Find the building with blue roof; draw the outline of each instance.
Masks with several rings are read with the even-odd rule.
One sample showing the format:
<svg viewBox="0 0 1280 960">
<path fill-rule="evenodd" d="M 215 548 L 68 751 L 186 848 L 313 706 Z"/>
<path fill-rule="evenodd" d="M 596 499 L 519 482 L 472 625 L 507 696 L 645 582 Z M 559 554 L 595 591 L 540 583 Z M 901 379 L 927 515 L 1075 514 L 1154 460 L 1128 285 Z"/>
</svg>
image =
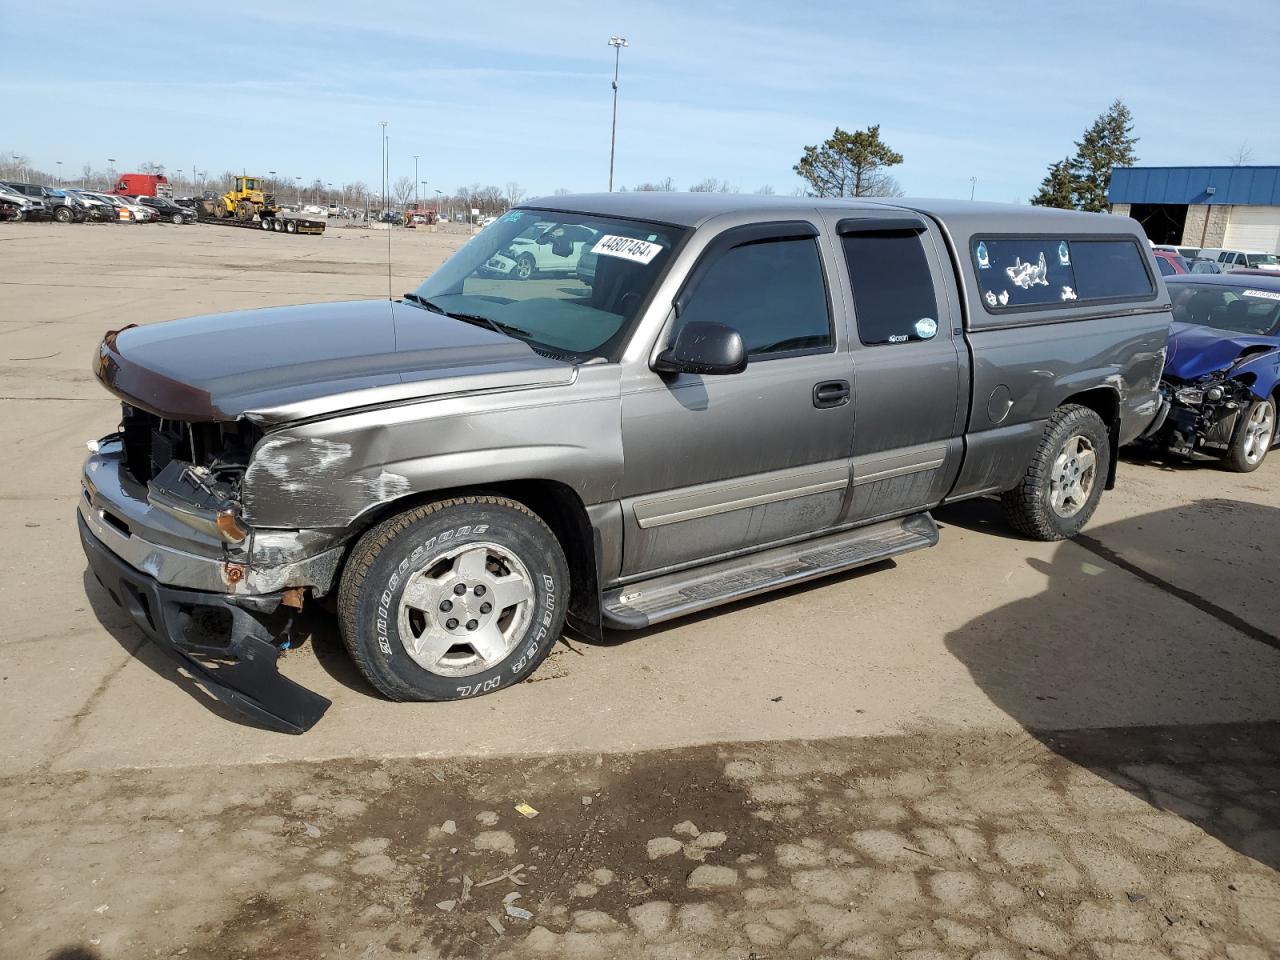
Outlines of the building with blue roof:
<svg viewBox="0 0 1280 960">
<path fill-rule="evenodd" d="M 1280 166 L 1193 166 L 1185 167 L 1114 167 L 1108 195 L 1112 213 L 1131 216 L 1142 224 L 1152 242 L 1202 248 L 1225 248 L 1249 251 L 1280 253 Z"/>
</svg>

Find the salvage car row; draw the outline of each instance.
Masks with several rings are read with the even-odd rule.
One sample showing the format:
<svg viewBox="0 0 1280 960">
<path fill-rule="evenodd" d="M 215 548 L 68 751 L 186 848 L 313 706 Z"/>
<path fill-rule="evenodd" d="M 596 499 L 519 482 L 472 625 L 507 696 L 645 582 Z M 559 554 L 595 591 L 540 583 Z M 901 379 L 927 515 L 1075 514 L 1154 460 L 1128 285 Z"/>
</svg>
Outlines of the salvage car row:
<svg viewBox="0 0 1280 960">
<path fill-rule="evenodd" d="M 195 210 L 177 205 L 169 198 L 143 195 L 133 196 L 71 188 L 54 188 L 38 184 L 10 181 L 0 183 L 0 221 L 55 221 L 61 223 L 110 222 L 140 223 L 151 222 L 190 223 L 196 220 Z"/>
</svg>

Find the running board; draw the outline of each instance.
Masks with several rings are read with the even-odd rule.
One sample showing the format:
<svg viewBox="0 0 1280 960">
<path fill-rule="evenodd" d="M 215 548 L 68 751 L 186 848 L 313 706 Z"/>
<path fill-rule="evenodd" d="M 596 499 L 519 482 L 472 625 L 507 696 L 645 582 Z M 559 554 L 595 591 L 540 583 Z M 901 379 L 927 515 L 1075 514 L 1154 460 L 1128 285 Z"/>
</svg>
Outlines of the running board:
<svg viewBox="0 0 1280 960">
<path fill-rule="evenodd" d="M 791 585 L 882 560 L 903 553 L 937 544 L 938 530 L 930 514 L 921 513 L 726 560 L 605 591 L 603 598 L 603 624 L 612 629 L 639 629 L 674 618 Z"/>
</svg>

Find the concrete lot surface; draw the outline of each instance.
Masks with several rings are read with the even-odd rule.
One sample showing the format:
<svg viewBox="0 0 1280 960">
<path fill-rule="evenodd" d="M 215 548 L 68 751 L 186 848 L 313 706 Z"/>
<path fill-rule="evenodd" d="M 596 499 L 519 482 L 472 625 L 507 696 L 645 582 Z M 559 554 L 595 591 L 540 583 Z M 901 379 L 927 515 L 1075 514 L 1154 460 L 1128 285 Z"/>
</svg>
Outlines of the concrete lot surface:
<svg viewBox="0 0 1280 960">
<path fill-rule="evenodd" d="M 0 939 L 21 957 L 276 956 L 866 956 L 1266 957 L 1280 955 L 1280 572 L 1280 454 L 1251 475 L 1129 457 L 1084 537 L 1066 544 L 1031 544 L 1003 528 L 997 505 L 983 501 L 939 510 L 940 546 L 878 566 L 598 645 L 562 643 L 530 682 L 473 702 L 386 704 L 348 664 L 331 618 L 314 615 L 312 641 L 281 661 L 288 676 L 334 700 L 327 717 L 308 735 L 290 738 L 248 727 L 175 672 L 86 573 L 73 519 L 84 442 L 114 430 L 119 409 L 89 374 L 89 357 L 105 329 L 187 315 L 298 302 L 386 296 L 386 232 L 343 229 L 310 239 L 213 226 L 0 225 L 0 543 Z M 392 290 L 409 290 L 468 237 L 396 231 L 392 244 Z M 460 899 L 463 874 L 477 883 L 522 861 L 529 886 L 500 881 Z M 500 894 L 519 891 L 533 921 L 507 917 Z M 668 836 L 679 851 L 650 861 L 648 842 Z M 701 862 L 698 834 L 671 833 L 685 819 L 711 835 Z M 543 813 L 525 822 L 511 807 L 525 798 Z"/>
</svg>

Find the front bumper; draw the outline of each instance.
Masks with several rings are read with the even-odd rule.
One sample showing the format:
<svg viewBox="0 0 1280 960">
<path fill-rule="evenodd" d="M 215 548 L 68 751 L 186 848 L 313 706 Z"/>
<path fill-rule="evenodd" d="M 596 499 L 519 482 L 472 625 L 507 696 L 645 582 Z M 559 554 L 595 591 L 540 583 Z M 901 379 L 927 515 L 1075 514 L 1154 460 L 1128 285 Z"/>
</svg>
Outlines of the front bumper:
<svg viewBox="0 0 1280 960">
<path fill-rule="evenodd" d="M 283 677 L 276 668 L 279 651 L 270 632 L 255 615 L 227 595 L 167 587 L 124 561 L 93 534 L 81 513 L 78 524 L 82 546 L 92 572 L 116 603 L 123 607 L 148 639 L 182 666 L 209 694 L 268 729 L 299 735 L 309 729 L 326 713 L 331 701 Z M 198 621 L 199 611 L 214 611 L 213 621 L 223 628 L 209 631 Z M 273 600 L 277 607 L 281 597 L 255 597 L 255 608 L 265 613 Z"/>
<path fill-rule="evenodd" d="M 123 445 L 116 438 L 105 438 L 85 461 L 78 512 L 95 537 L 126 563 L 166 586 L 247 596 L 273 593 L 295 587 L 310 588 L 315 595 L 326 595 L 334 585 L 346 542 L 328 531 L 255 529 L 246 543 L 230 545 L 178 518 L 174 512 L 152 503 L 147 487 L 135 481 L 126 469 Z"/>
</svg>

